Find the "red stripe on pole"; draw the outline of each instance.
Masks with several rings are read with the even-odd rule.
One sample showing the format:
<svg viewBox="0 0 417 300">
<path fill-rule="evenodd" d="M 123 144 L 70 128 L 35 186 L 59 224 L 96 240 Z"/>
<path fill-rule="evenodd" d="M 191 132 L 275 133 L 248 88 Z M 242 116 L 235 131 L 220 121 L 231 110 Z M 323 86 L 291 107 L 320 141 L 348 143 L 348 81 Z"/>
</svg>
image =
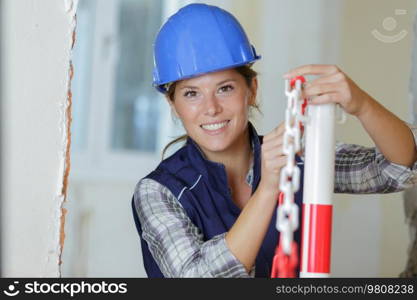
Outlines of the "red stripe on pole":
<svg viewBox="0 0 417 300">
<path fill-rule="evenodd" d="M 306 272 L 303 268 L 303 263 L 304 259 L 303 250 L 306 245 L 304 243 L 304 238 L 303 238 L 305 230 L 304 231 L 305 221 L 305 208 L 307 204 L 303 204 L 302 207 L 302 212 L 301 217 L 302 215 L 301 226 L 301 242 L 300 267 L 300 271 L 302 272 Z"/>
<path fill-rule="evenodd" d="M 330 273 L 331 238 L 332 224 L 332 205 L 310 204 L 303 204 L 309 206 L 310 213 L 308 251 L 307 272 L 316 273 Z"/>
</svg>

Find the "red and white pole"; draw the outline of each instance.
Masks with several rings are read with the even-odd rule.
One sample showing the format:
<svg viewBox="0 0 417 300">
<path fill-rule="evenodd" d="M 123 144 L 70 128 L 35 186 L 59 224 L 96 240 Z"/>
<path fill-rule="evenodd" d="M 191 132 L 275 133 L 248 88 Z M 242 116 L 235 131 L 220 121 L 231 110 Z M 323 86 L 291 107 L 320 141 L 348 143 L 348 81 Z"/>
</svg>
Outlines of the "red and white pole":
<svg viewBox="0 0 417 300">
<path fill-rule="evenodd" d="M 330 271 L 331 244 L 332 222 L 332 202 L 334 187 L 335 136 L 335 104 L 324 104 L 322 105 L 308 105 L 308 120 L 305 125 L 305 156 L 304 177 L 302 222 L 301 255 L 300 277 L 330 277 Z"/>
</svg>

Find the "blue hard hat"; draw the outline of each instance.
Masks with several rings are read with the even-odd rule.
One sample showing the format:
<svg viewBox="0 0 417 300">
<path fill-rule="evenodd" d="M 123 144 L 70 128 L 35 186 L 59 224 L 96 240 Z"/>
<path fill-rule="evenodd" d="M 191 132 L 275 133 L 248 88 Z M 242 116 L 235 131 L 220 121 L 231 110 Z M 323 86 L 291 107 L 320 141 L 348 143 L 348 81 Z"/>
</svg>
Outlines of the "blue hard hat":
<svg viewBox="0 0 417 300">
<path fill-rule="evenodd" d="M 260 58 L 256 53 L 255 49 L 250 43 L 244 30 L 236 18 L 228 12 L 218 7 L 205 4 L 195 4 L 185 6 L 169 18 L 159 31 L 154 44 L 154 60 L 153 85 L 162 93 L 166 92 L 165 84 L 179 80 L 194 77 L 206 73 L 240 66 L 252 63 Z"/>
</svg>

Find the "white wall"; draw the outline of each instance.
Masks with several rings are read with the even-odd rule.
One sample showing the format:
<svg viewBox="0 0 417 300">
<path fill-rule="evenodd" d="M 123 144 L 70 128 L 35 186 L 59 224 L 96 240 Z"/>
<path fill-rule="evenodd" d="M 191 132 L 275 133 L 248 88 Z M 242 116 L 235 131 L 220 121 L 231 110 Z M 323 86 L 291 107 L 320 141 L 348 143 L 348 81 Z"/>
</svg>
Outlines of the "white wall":
<svg viewBox="0 0 417 300">
<path fill-rule="evenodd" d="M 338 31 L 340 27 L 339 21 L 341 5 L 341 1 L 326 1 L 320 0 L 310 1 L 306 0 L 292 1 L 283 1 L 265 0 L 256 13 L 258 25 L 257 31 L 252 34 L 258 46 L 262 59 L 255 68 L 260 71 L 260 84 L 261 88 L 259 98 L 263 115 L 257 119 L 257 124 L 261 132 L 265 134 L 274 128 L 283 120 L 287 103 L 284 94 L 284 81 L 281 76 L 289 70 L 303 64 L 320 63 L 336 63 L 338 55 Z M 335 42 L 327 43 L 330 38 Z"/>
<path fill-rule="evenodd" d="M 340 67 L 366 91 L 386 107 L 402 119 L 409 121 L 408 91 L 411 63 L 411 46 L 413 35 L 412 27 L 417 5 L 416 1 L 407 1 L 371 0 L 369 1 L 344 1 L 343 17 L 340 38 Z M 398 276 L 405 266 L 408 242 L 408 238 L 403 209 L 402 193 L 381 195 L 336 195 L 335 200 L 334 231 L 333 238 L 333 275 L 338 276 Z M 374 145 L 356 118 L 349 117 L 346 124 L 338 127 L 338 139 L 346 142 L 367 145 Z M 374 37 L 371 32 L 375 29 L 386 35 L 392 36 L 406 29 L 407 34 L 403 39 L 395 43 L 384 43 Z M 397 23 L 397 27 L 391 31 L 385 29 L 382 23 L 385 19 L 393 16 Z M 395 9 L 407 10 L 405 15 L 395 15 Z"/>
<path fill-rule="evenodd" d="M 69 61 L 72 37 L 74 10 L 70 9 L 74 1 L 38 0 L 4 0 L 2 10 L 2 63 L 2 85 L 4 89 L 2 96 L 2 120 L 4 127 L 2 132 L 3 162 L 2 225 L 2 275 L 8 277 L 52 277 L 59 276 L 59 267 L 58 263 L 60 252 L 59 244 L 61 205 L 64 197 L 62 193 L 65 164 L 67 136 L 66 128 L 67 96 L 69 77 Z"/>
<path fill-rule="evenodd" d="M 62 277 L 147 277 L 143 266 L 139 237 L 136 231 L 130 206 L 130 202 L 136 181 L 81 180 L 71 178 L 67 205 L 68 211 L 66 227 L 67 237 L 63 254 Z M 138 173 L 142 172 L 138 166 Z"/>
</svg>

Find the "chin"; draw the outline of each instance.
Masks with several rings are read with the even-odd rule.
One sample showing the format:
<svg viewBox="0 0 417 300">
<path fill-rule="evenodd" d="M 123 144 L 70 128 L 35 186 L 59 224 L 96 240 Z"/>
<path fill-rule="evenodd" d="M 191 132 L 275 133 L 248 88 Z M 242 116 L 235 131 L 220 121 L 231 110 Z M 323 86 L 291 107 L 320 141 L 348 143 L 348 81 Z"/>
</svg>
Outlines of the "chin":
<svg viewBox="0 0 417 300">
<path fill-rule="evenodd" d="M 225 141 L 219 141 L 211 142 L 207 140 L 201 143 L 198 143 L 204 150 L 212 152 L 222 152 L 229 148 L 230 145 L 231 144 Z"/>
<path fill-rule="evenodd" d="M 220 153 L 226 151 L 232 147 L 237 140 L 239 136 L 236 136 L 236 129 L 234 126 L 230 126 L 225 132 L 218 134 L 212 135 L 206 134 L 200 130 L 194 131 L 194 136 L 190 136 L 199 146 L 204 152 L 208 151 L 214 153 Z"/>
</svg>

